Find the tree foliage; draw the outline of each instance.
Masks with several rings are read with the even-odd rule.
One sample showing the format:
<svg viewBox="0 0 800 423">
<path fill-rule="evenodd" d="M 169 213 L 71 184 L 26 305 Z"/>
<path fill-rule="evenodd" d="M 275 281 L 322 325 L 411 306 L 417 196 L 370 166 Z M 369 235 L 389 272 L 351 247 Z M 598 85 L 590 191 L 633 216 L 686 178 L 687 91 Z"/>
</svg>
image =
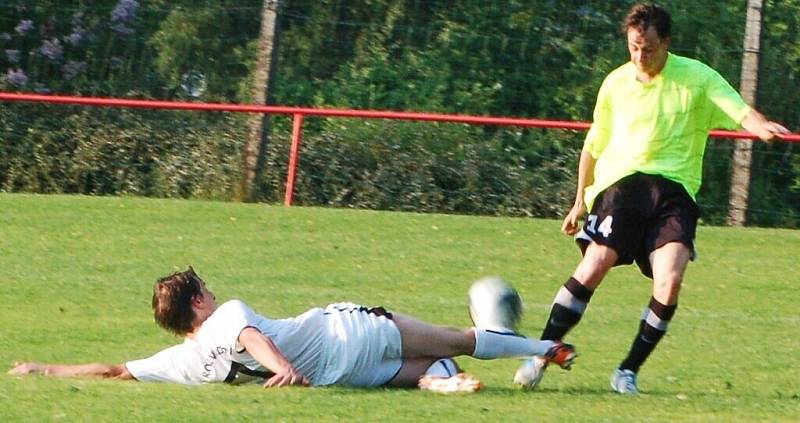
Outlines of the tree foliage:
<svg viewBox="0 0 800 423">
<path fill-rule="evenodd" d="M 590 121 L 597 90 L 605 74 L 628 59 L 619 23 L 632 0 L 587 1 L 515 0 L 496 2 L 473 0 L 291 0 L 280 3 L 276 77 L 272 97 L 281 105 L 408 110 Z M 0 69 L 3 89 L 10 90 L 207 101 L 248 102 L 262 0 L 200 0 L 107 0 L 37 1 L 11 0 L 0 3 Z M 297 197 L 302 203 L 389 209 L 550 216 L 558 216 L 571 200 L 580 135 L 562 132 L 388 122 L 308 119 Z M 137 126 L 122 128 L 117 114 L 82 111 L 73 119 L 53 108 L 22 105 L 1 110 L 3 146 L 0 150 L 0 189 L 115 194 L 131 192 L 147 195 L 193 195 L 193 189 L 182 190 L 155 176 L 153 156 L 178 160 L 172 153 L 190 153 L 180 142 L 196 147 L 200 141 L 206 154 L 193 158 L 211 161 L 204 170 L 220 173 L 208 177 L 221 184 L 212 190 L 218 198 L 229 198 L 225 191 L 239 171 L 235 166 L 242 129 L 231 127 L 240 119 L 209 114 L 188 119 L 167 113 L 137 114 Z M 674 19 L 672 51 L 705 61 L 738 86 L 745 13 L 745 1 L 664 0 Z M 800 0 L 767 0 L 765 8 L 758 107 L 793 129 L 800 127 L 800 110 L 795 105 L 798 91 Z M 798 226 L 800 217 L 800 162 L 792 144 L 756 145 L 750 220 L 756 224 Z M 700 202 L 706 222 L 722 223 L 725 215 L 731 162 L 729 141 L 710 141 Z M 277 118 L 259 191 L 263 201 L 276 201 L 282 197 L 289 123 Z M 91 158 L 108 171 L 86 173 Z M 144 139 L 164 141 L 164 150 Z M 199 182 L 188 177 L 185 186 L 197 187 Z M 84 145 L 92 136 L 103 142 Z M 33 171 L 21 171 L 21 162 Z"/>
</svg>

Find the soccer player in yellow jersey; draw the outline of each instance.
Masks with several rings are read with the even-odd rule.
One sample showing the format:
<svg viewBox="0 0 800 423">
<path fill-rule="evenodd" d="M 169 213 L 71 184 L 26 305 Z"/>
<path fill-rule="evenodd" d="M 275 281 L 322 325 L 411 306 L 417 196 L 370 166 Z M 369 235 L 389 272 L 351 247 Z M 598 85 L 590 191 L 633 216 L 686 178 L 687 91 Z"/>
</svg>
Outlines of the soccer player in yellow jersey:
<svg viewBox="0 0 800 423">
<path fill-rule="evenodd" d="M 610 73 L 600 88 L 591 126 L 580 157 L 575 203 L 563 222 L 562 233 L 575 236 L 583 252 L 583 258 L 574 273 L 560 289 L 555 297 L 542 339 L 561 340 L 580 320 L 593 293 L 612 266 L 636 262 L 644 275 L 653 279 L 652 297 L 641 318 L 639 329 L 628 354 L 611 376 L 612 389 L 622 394 L 638 394 L 636 373 L 664 334 L 677 307 L 679 291 L 685 270 L 694 253 L 694 239 L 699 210 L 694 200 L 701 183 L 702 161 L 709 129 L 742 127 L 765 140 L 789 131 L 748 106 L 731 86 L 715 71 L 701 62 L 669 53 L 671 18 L 666 10 L 654 4 L 636 4 L 630 10 L 623 24 L 631 60 Z M 514 381 L 526 388 L 535 388 L 541 380 L 548 362 L 540 357 L 532 357 L 517 372 Z M 579 232 L 578 221 L 588 209 L 589 213 Z"/>
</svg>

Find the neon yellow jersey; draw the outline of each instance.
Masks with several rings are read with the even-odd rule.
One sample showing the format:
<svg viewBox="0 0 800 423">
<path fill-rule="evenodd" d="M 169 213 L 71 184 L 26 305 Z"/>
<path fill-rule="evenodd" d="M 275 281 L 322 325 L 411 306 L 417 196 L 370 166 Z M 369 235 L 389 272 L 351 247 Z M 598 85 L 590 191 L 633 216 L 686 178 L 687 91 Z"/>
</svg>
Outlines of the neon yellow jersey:
<svg viewBox="0 0 800 423">
<path fill-rule="evenodd" d="M 605 79 L 599 91 L 592 124 L 583 147 L 596 159 L 593 184 L 585 189 L 585 204 L 590 211 L 596 196 L 621 178 L 637 172 L 660 175 L 683 185 L 691 197 L 695 197 L 701 185 L 703 157 L 709 131 L 713 128 L 736 129 L 751 109 L 725 79 L 710 67 L 696 60 L 669 54 L 664 69 L 648 84 L 637 81 L 635 65 L 630 62 L 612 71 Z"/>
</svg>

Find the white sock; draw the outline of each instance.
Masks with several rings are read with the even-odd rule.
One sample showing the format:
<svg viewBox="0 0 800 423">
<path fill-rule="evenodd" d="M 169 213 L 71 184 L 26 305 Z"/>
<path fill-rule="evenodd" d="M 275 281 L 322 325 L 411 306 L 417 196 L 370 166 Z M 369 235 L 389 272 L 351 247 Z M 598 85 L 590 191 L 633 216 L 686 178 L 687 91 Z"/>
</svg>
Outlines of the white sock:
<svg viewBox="0 0 800 423">
<path fill-rule="evenodd" d="M 538 340 L 529 338 L 511 333 L 503 333 L 477 328 L 473 328 L 475 335 L 476 343 L 475 350 L 472 356 L 479 359 L 487 359 L 525 357 L 537 355 L 543 355 L 556 343 L 548 340 Z"/>
<path fill-rule="evenodd" d="M 448 378 L 456 375 L 459 373 L 459 369 L 455 361 L 451 358 L 441 358 L 432 363 L 430 367 L 426 371 L 424 375 L 444 378 Z"/>
</svg>

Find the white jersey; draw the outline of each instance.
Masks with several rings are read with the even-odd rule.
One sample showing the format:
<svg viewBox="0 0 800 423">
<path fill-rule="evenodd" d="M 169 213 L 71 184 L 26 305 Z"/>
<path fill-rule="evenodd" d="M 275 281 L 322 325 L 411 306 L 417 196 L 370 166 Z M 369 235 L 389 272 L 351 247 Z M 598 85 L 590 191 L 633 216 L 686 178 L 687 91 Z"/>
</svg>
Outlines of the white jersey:
<svg viewBox="0 0 800 423">
<path fill-rule="evenodd" d="M 340 383 L 357 386 L 374 386 L 388 382 L 400 368 L 400 335 L 395 325 L 384 316 L 377 316 L 364 307 L 347 303 L 332 304 L 325 309 L 315 308 L 293 318 L 272 320 L 259 315 L 238 299 L 221 304 L 204 323 L 193 338 L 186 338 L 184 342 L 161 351 L 146 359 L 130 361 L 125 364 L 132 376 L 141 381 L 154 381 L 193 384 L 221 382 L 244 382 L 252 379 L 241 375 L 257 376 L 260 380 L 267 376 L 266 371 L 238 342 L 238 336 L 244 328 L 253 327 L 272 340 L 281 352 L 299 372 L 308 378 L 314 386 Z"/>
</svg>

